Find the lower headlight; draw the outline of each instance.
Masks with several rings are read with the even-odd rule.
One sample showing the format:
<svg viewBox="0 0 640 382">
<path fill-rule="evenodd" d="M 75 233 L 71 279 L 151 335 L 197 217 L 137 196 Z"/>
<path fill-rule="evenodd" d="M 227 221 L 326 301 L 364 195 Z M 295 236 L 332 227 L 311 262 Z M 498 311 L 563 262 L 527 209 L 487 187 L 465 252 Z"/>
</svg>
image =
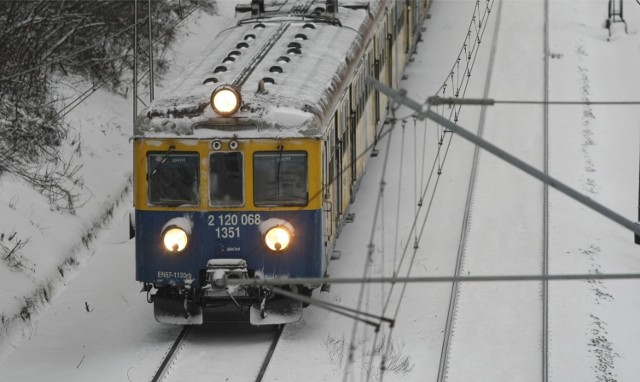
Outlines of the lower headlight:
<svg viewBox="0 0 640 382">
<path fill-rule="evenodd" d="M 171 227 L 164 232 L 163 238 L 163 242 L 165 247 L 168 251 L 176 253 L 182 251 L 187 246 L 188 242 L 188 236 L 186 232 L 182 229 L 177 227 Z"/>
<path fill-rule="evenodd" d="M 273 251 L 277 252 L 284 251 L 290 244 L 292 239 L 292 235 L 290 231 L 286 228 L 282 226 L 277 226 L 268 230 L 264 238 L 265 243 L 268 248 Z"/>
</svg>

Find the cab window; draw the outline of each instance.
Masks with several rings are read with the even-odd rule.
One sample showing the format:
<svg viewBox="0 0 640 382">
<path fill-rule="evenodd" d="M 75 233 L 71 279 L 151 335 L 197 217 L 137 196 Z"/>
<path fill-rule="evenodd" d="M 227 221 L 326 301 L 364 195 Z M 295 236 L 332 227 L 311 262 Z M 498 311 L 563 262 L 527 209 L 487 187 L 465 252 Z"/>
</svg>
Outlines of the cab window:
<svg viewBox="0 0 640 382">
<path fill-rule="evenodd" d="M 169 152 L 163 153 L 154 152 L 148 154 L 147 160 L 148 166 L 148 196 L 149 204 L 154 205 L 174 206 L 187 205 L 197 205 L 199 202 L 199 155 L 196 153 L 185 153 Z"/>
<path fill-rule="evenodd" d="M 239 152 L 220 152 L 211 154 L 209 166 L 210 172 L 209 176 L 210 182 L 210 205 L 220 207 L 231 207 L 244 205 L 243 170 L 243 155 Z"/>
<path fill-rule="evenodd" d="M 254 157 L 254 204 L 257 206 L 302 206 L 307 204 L 308 196 L 307 188 L 308 183 L 307 174 L 307 152 L 299 152 L 274 151 L 276 152 L 255 152 Z"/>
</svg>

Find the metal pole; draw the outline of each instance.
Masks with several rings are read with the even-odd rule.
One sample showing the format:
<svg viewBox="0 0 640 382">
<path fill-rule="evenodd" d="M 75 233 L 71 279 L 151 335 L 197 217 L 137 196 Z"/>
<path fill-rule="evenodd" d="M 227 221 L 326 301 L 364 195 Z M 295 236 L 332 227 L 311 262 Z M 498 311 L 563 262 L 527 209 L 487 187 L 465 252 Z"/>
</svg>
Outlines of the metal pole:
<svg viewBox="0 0 640 382">
<path fill-rule="evenodd" d="M 134 0 L 134 34 L 133 57 L 133 122 L 132 126 L 134 125 L 137 117 L 137 100 L 138 102 L 137 87 L 138 82 L 137 79 L 137 47 L 138 43 L 137 38 L 137 24 L 138 20 L 137 13 L 137 0 Z"/>
<path fill-rule="evenodd" d="M 393 99 L 397 102 L 406 106 L 416 111 L 416 117 L 420 119 L 428 118 L 434 121 L 509 163 L 552 187 L 613 221 L 640 235 L 640 225 L 629 220 L 601 204 L 578 192 L 567 185 L 552 177 L 540 171 L 482 138 L 466 130 L 460 126 L 437 114 L 420 104 L 406 97 L 406 90 L 396 91 L 368 76 L 366 82 L 373 85 L 377 89 Z"/>
<path fill-rule="evenodd" d="M 154 66 L 153 43 L 152 29 L 151 6 L 151 0 L 148 0 L 148 15 L 149 37 L 149 68 L 150 72 L 149 77 L 149 81 L 150 101 L 153 101 L 154 97 Z"/>
<path fill-rule="evenodd" d="M 608 9 L 608 19 L 611 20 L 613 1 L 614 0 L 609 0 Z"/>
<path fill-rule="evenodd" d="M 640 159 L 639 160 L 639 174 L 638 193 L 638 223 L 636 224 L 640 224 Z M 635 235 L 635 240 L 634 240 L 636 244 L 640 245 L 640 236 L 637 232 Z M 639 148 L 640 146 L 640 141 L 639 143 Z M 639 154 L 639 159 L 640 157 L 640 152 Z"/>
</svg>

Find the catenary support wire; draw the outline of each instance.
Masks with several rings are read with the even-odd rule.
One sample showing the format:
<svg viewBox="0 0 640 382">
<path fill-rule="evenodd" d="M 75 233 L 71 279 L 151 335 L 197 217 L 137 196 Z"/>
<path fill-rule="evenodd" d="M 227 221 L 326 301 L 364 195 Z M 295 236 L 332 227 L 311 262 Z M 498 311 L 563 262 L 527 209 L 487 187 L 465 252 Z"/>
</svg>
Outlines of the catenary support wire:
<svg viewBox="0 0 640 382">
<path fill-rule="evenodd" d="M 516 282 L 527 281 L 538 282 L 546 280 L 549 281 L 577 281 L 600 280 L 640 280 L 640 273 L 620 273 L 612 274 L 591 273 L 587 274 L 555 274 L 544 275 L 540 274 L 518 275 L 482 275 L 448 276 L 404 277 L 375 277 L 361 278 L 357 277 L 349 278 L 289 278 L 267 279 L 228 279 L 224 281 L 224 285 L 237 286 L 235 285 L 254 286 L 300 285 L 313 284 L 321 282 L 330 282 L 333 284 L 361 284 L 388 283 L 392 284 L 399 283 L 440 283 L 463 282 Z"/>
<path fill-rule="evenodd" d="M 406 97 L 406 93 L 398 92 L 392 89 L 370 77 L 367 77 L 366 82 L 396 101 L 416 111 L 416 116 L 421 119 L 428 118 L 444 126 L 450 130 L 502 159 L 512 165 L 545 183 L 566 195 L 615 222 L 632 231 L 640 234 L 640 226 L 601 204 L 583 195 L 567 185 L 537 169 L 487 141 L 434 112 L 413 100 Z"/>
</svg>

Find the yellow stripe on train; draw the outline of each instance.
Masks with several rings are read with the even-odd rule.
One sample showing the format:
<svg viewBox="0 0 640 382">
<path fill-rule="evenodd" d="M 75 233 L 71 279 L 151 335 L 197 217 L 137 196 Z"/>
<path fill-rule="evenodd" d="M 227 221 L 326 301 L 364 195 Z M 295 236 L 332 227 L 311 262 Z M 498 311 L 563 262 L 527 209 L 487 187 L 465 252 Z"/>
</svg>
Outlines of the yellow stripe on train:
<svg viewBox="0 0 640 382">
<path fill-rule="evenodd" d="M 280 210 L 287 211 L 319 209 L 322 205 L 323 192 L 322 187 L 323 181 L 321 153 L 322 141 L 318 138 L 256 139 L 218 139 L 136 138 L 133 143 L 134 149 L 134 202 L 137 210 L 159 211 L 175 210 L 194 211 L 269 211 Z M 254 156 L 258 153 L 274 153 L 275 157 L 282 155 L 286 156 L 295 153 L 306 157 L 307 169 L 306 202 L 301 201 L 292 206 L 282 206 L 256 205 L 254 191 L 254 179 L 260 181 L 262 174 L 254 172 Z M 173 205 L 169 203 L 153 203 L 154 196 L 150 194 L 149 180 L 154 177 L 156 172 L 170 156 L 174 157 L 180 153 L 186 158 L 191 158 L 199 163 L 198 173 L 197 189 L 192 192 L 198 197 L 189 202 Z M 210 178 L 210 158 L 215 153 L 242 153 L 242 196 L 228 206 L 216 205 L 214 193 L 209 187 L 215 181 Z"/>
</svg>

